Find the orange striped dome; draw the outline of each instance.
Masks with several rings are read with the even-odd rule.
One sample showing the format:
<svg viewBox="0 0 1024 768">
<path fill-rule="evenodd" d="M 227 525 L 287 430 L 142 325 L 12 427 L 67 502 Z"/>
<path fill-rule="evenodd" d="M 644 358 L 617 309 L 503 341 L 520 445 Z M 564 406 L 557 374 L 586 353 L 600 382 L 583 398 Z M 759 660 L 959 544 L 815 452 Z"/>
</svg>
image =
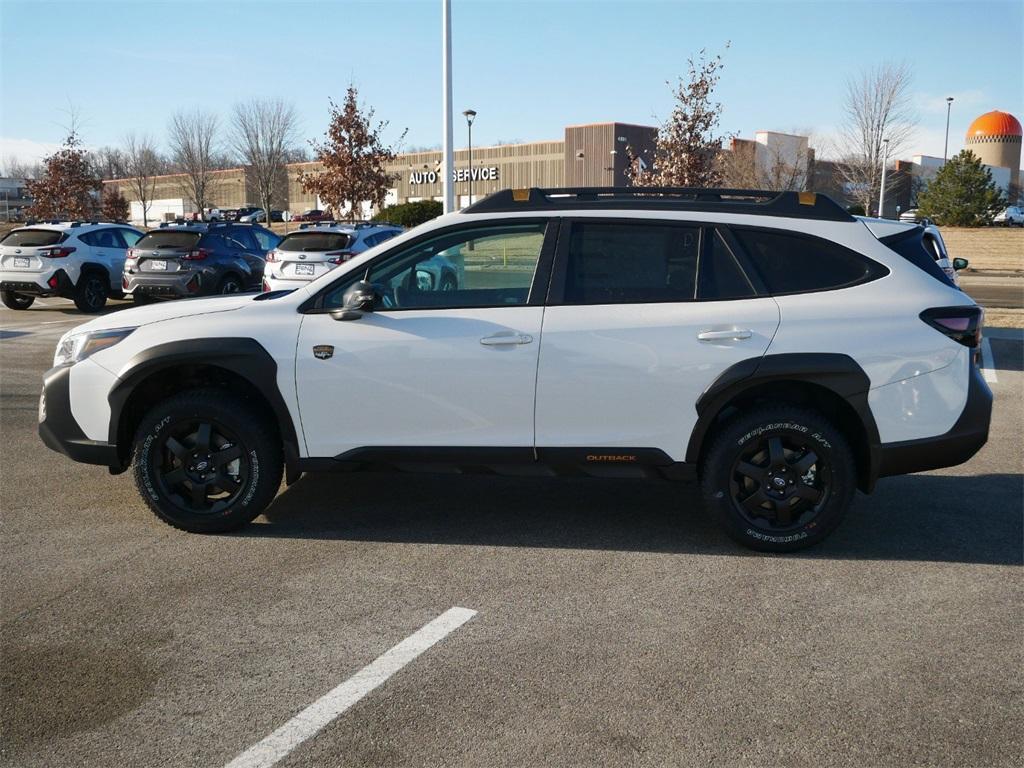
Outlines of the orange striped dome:
<svg viewBox="0 0 1024 768">
<path fill-rule="evenodd" d="M 1022 128 L 1020 122 L 1012 115 L 1008 113 L 994 110 L 977 117 L 971 124 L 965 137 L 968 141 L 995 137 L 1022 136 Z"/>
</svg>

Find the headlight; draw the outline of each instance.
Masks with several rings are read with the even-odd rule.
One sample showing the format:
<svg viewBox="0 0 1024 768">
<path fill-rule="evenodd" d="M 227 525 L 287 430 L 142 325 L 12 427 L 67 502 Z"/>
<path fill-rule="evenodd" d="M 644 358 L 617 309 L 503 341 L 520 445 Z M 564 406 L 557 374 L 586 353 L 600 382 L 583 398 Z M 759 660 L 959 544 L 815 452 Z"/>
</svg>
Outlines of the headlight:
<svg viewBox="0 0 1024 768">
<path fill-rule="evenodd" d="M 79 333 L 66 336 L 59 342 L 53 361 L 54 367 L 66 364 L 76 363 L 97 352 L 115 345 L 132 333 L 136 328 L 120 328 L 105 330 Z"/>
</svg>

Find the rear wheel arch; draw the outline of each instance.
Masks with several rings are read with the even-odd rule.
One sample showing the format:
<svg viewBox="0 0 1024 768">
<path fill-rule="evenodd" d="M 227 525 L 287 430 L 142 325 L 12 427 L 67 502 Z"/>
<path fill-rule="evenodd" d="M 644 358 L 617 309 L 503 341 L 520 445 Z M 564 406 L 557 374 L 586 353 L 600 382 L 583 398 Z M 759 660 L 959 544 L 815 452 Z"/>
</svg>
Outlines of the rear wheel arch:
<svg viewBox="0 0 1024 768">
<path fill-rule="evenodd" d="M 116 446 L 122 469 L 131 461 L 132 440 L 136 428 L 152 405 L 185 389 L 217 387 L 222 388 L 250 403 L 257 412 L 266 414 L 281 439 L 290 478 L 297 478 L 298 438 L 291 414 L 277 386 L 277 363 L 263 347 L 252 338 L 209 338 L 177 341 L 159 345 L 144 351 L 128 362 L 119 375 L 120 380 L 108 396 L 110 411 L 109 441 Z"/>
<path fill-rule="evenodd" d="M 687 448 L 686 460 L 700 466 L 715 436 L 732 416 L 756 405 L 784 403 L 815 410 L 823 415 L 843 433 L 854 452 L 859 488 L 866 493 L 872 491 L 878 472 L 880 439 L 867 399 L 870 381 L 858 364 L 847 355 L 831 353 L 795 353 L 769 356 L 742 361 L 723 372 L 697 402 L 698 418 Z"/>
</svg>

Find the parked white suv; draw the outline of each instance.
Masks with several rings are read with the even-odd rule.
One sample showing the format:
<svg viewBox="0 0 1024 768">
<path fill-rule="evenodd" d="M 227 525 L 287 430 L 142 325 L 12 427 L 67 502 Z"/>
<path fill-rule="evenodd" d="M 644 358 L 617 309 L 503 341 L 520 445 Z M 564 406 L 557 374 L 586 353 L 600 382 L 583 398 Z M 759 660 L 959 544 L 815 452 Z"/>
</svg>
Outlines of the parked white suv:
<svg viewBox="0 0 1024 768">
<path fill-rule="evenodd" d="M 131 466 L 142 498 L 161 519 L 188 532 L 226 531 L 250 522 L 275 498 L 283 474 L 293 484 L 304 471 L 439 468 L 498 473 L 701 479 L 706 502 L 732 538 L 752 548 L 785 552 L 818 542 L 837 527 L 857 488 L 870 493 L 879 477 L 954 465 L 967 460 L 987 441 L 992 395 L 975 365 L 983 312 L 950 281 L 911 233 L 881 239 L 828 198 L 810 193 L 742 193 L 707 190 L 532 189 L 498 192 L 464 210 L 426 223 L 288 293 L 222 297 L 127 310 L 84 324 L 62 337 L 40 398 L 40 433 L 45 444 L 79 461 L 107 465 L 114 474 Z M 421 282 L 419 265 L 440 256 L 462 267 L 466 279 L 453 291 Z"/>
<path fill-rule="evenodd" d="M 0 242 L 0 298 L 5 306 L 18 310 L 30 308 L 35 298 L 55 295 L 72 299 L 82 312 L 98 312 L 104 307 L 108 296 L 121 296 L 121 277 L 127 248 L 132 246 L 142 237 L 143 232 L 127 225 L 94 222 L 50 221 L 32 224 L 12 230 Z"/>
<path fill-rule="evenodd" d="M 395 225 L 364 222 L 345 224 L 334 222 L 301 224 L 299 230 L 286 235 L 275 248 L 267 253 L 263 281 L 263 291 L 289 290 L 305 284 L 353 258 L 361 253 L 402 233 L 403 229 Z"/>
<path fill-rule="evenodd" d="M 999 225 L 1012 226 L 1024 226 L 1024 208 L 1017 206 L 1009 206 L 994 217 L 994 223 Z"/>
</svg>

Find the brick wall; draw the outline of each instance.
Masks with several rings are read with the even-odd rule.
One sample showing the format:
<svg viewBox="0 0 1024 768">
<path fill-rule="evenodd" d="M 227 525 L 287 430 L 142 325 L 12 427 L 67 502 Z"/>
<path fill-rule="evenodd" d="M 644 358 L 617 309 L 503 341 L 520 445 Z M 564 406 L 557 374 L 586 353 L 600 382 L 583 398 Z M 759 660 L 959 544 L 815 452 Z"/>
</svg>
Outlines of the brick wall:
<svg viewBox="0 0 1024 768">
<path fill-rule="evenodd" d="M 942 227 L 941 233 L 951 257 L 960 257 L 968 259 L 972 269 L 982 269 L 1024 271 L 1024 228 L 989 227 L 985 228 L 964 228 Z"/>
</svg>

